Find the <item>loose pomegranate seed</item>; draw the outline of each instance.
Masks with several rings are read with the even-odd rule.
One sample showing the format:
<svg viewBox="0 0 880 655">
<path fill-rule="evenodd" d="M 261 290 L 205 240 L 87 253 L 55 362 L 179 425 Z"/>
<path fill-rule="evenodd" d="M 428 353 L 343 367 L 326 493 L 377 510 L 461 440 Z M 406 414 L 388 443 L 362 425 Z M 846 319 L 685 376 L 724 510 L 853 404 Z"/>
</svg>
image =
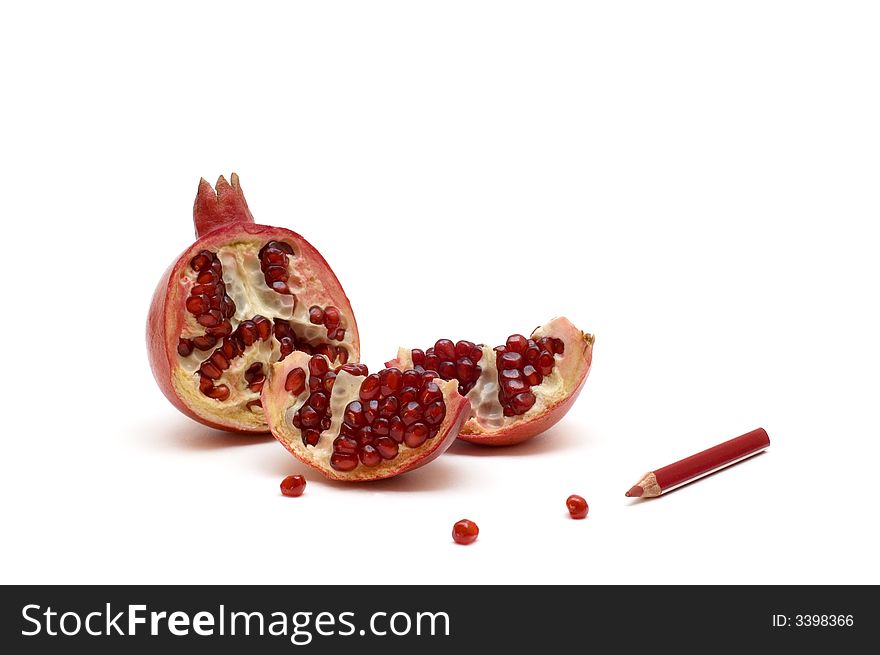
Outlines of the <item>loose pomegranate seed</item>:
<svg viewBox="0 0 880 655">
<path fill-rule="evenodd" d="M 306 486 L 306 479 L 301 475 L 293 475 L 285 477 L 280 486 L 282 495 L 289 497 L 298 497 L 302 495 Z"/>
<path fill-rule="evenodd" d="M 185 357 L 189 356 L 193 351 L 194 345 L 192 340 L 188 339 L 180 338 L 177 349 L 179 356 Z"/>
<path fill-rule="evenodd" d="M 466 519 L 462 519 L 454 524 L 452 531 L 453 540 L 458 544 L 465 545 L 471 544 L 477 539 L 479 532 L 478 526 L 473 522 Z"/>
<path fill-rule="evenodd" d="M 589 510 L 589 506 L 584 498 L 578 495 L 572 495 L 567 498 L 566 503 L 567 508 L 570 514 L 573 519 L 585 519 Z"/>
</svg>

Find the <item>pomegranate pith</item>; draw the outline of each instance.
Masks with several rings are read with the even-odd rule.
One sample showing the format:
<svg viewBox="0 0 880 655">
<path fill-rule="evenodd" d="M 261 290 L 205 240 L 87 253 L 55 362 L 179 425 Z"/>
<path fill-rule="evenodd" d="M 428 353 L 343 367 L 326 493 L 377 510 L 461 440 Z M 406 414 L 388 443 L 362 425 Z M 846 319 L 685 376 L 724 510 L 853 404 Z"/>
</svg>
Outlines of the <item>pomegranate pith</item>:
<svg viewBox="0 0 880 655">
<path fill-rule="evenodd" d="M 478 526 L 472 521 L 466 519 L 462 519 L 454 524 L 452 532 L 453 539 L 457 544 L 466 545 L 472 544 L 477 539 L 479 532 Z"/>
<path fill-rule="evenodd" d="M 457 383 L 439 380 L 434 372 L 386 368 L 371 376 L 363 364 L 345 364 L 332 368 L 326 357 L 295 352 L 289 357 L 271 366 L 268 384 L 264 388 L 262 397 L 265 414 L 273 434 L 290 452 L 331 479 L 359 481 L 387 478 L 423 465 L 444 451 L 455 439 L 468 411 L 468 403 L 456 390 Z"/>
<path fill-rule="evenodd" d="M 519 334 L 512 334 L 503 345 L 492 348 L 467 341 L 438 340 L 433 347 L 423 351 L 419 349 L 400 349 L 396 358 L 385 365 L 400 367 L 412 366 L 418 371 L 435 371 L 441 379 L 458 381 L 459 392 L 466 395 L 474 411 L 462 430 L 460 439 L 485 445 L 507 445 L 521 442 L 546 430 L 558 421 L 571 407 L 585 383 L 592 361 L 593 336 L 580 331 L 565 318 L 560 317 L 535 330 L 529 337 Z"/>
<path fill-rule="evenodd" d="M 230 183 L 221 177 L 214 189 L 202 179 L 193 211 L 198 241 L 185 251 L 168 270 L 154 293 L 147 324 L 148 348 L 154 375 L 162 391 L 177 408 L 196 420 L 214 427 L 243 432 L 267 432 L 260 396 L 266 377 L 266 366 L 297 351 L 327 356 L 336 366 L 359 359 L 359 344 L 356 322 L 342 287 L 320 254 L 299 235 L 286 229 L 254 224 L 235 173 Z M 333 320 L 317 327 L 310 322 L 310 308 L 318 307 Z"/>
</svg>

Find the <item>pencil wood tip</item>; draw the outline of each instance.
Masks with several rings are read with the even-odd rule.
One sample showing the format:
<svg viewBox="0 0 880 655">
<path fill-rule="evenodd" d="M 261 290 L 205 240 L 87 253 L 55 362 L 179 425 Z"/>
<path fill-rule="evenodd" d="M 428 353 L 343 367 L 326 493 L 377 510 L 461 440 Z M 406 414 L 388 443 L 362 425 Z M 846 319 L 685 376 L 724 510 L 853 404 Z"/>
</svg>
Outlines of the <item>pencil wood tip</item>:
<svg viewBox="0 0 880 655">
<path fill-rule="evenodd" d="M 643 495 L 644 491 L 642 487 L 638 485 L 635 485 L 626 492 L 625 495 L 627 497 L 640 497 Z"/>
</svg>

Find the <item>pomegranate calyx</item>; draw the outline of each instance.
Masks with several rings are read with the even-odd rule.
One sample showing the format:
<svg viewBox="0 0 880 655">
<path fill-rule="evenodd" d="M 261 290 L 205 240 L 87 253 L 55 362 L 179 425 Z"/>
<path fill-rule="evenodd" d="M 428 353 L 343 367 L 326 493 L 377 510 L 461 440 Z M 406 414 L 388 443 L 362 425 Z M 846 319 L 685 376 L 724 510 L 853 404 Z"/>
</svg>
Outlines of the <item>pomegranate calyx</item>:
<svg viewBox="0 0 880 655">
<path fill-rule="evenodd" d="M 238 175 L 232 172 L 229 183 L 221 174 L 214 188 L 203 178 L 201 179 L 193 209 L 193 214 L 196 237 L 199 238 L 221 227 L 232 224 L 254 224 L 254 219 L 249 209 L 241 188 Z"/>
</svg>

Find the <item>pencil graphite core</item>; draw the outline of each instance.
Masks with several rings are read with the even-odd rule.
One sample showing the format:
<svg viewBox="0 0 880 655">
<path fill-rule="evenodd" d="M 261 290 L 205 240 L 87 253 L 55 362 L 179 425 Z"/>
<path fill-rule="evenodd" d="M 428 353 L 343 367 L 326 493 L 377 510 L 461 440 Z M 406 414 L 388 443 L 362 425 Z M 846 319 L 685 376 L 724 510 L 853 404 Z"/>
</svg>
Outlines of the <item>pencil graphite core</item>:
<svg viewBox="0 0 880 655">
<path fill-rule="evenodd" d="M 643 487 L 636 485 L 626 492 L 625 497 L 641 497 L 644 492 Z"/>
</svg>

